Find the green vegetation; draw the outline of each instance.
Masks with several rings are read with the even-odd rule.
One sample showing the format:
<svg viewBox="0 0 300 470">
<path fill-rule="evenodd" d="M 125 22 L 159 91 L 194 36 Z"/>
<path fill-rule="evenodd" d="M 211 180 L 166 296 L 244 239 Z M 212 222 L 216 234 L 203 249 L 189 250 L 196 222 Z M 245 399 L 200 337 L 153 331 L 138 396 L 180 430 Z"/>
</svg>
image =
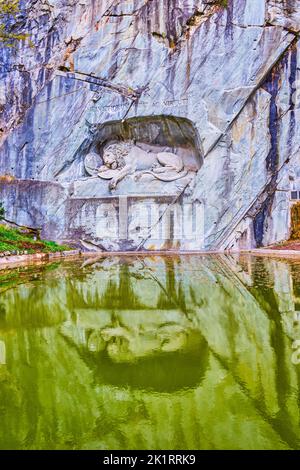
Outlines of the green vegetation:
<svg viewBox="0 0 300 470">
<path fill-rule="evenodd" d="M 7 290 L 18 285 L 25 284 L 34 278 L 35 280 L 38 275 L 39 279 L 44 279 L 48 272 L 54 271 L 60 267 L 61 262 L 55 262 L 51 263 L 47 263 L 36 266 L 35 264 L 31 265 L 22 266 L 11 269 L 9 268 L 0 270 L 0 295 L 4 293 Z M 0 300 L 0 329 L 1 327 L 1 313 L 5 310 L 1 304 Z"/>
<path fill-rule="evenodd" d="M 19 11 L 19 0 L 0 0 L 0 44 L 3 43 L 8 47 L 12 47 L 17 41 L 24 40 L 28 38 L 28 34 L 19 34 L 11 32 L 7 29 L 6 22 L 11 18 L 15 18 Z"/>
<path fill-rule="evenodd" d="M 9 228 L 4 225 L 0 225 L 0 253 L 7 252 L 14 254 L 23 253 L 25 252 L 29 254 L 38 253 L 49 253 L 65 251 L 70 250 L 70 247 L 63 245 L 59 245 L 52 241 L 36 240 L 31 236 L 27 234 L 23 234 L 21 230 Z"/>
<path fill-rule="evenodd" d="M 2 203 L 0 203 L 0 219 L 1 221 L 4 217 L 5 213 L 5 211 L 3 207 Z"/>
</svg>

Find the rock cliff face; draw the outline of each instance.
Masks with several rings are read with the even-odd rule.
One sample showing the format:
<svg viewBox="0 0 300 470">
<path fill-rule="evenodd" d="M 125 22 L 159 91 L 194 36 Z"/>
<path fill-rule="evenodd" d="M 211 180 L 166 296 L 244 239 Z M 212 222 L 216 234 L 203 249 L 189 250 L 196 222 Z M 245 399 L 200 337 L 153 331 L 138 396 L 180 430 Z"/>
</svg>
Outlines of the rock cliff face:
<svg viewBox="0 0 300 470">
<path fill-rule="evenodd" d="M 263 246 L 289 237 L 291 205 L 300 197 L 299 126 L 300 0 L 80 0 L 37 0 L 21 2 L 21 12 L 9 27 L 16 31 L 28 32 L 31 42 L 23 41 L 14 48 L 1 48 L 0 120 L 0 199 L 4 204 L 7 216 L 17 222 L 42 228 L 45 237 L 81 240 L 85 247 L 97 249 L 161 249 L 172 248 L 209 250 Z M 190 177 L 173 182 L 160 182 L 148 176 L 136 182 L 136 173 L 131 172 L 112 190 L 106 180 L 87 175 L 85 161 L 91 151 L 103 157 L 104 147 L 115 142 L 131 142 L 149 153 L 170 152 L 181 157 Z"/>
</svg>

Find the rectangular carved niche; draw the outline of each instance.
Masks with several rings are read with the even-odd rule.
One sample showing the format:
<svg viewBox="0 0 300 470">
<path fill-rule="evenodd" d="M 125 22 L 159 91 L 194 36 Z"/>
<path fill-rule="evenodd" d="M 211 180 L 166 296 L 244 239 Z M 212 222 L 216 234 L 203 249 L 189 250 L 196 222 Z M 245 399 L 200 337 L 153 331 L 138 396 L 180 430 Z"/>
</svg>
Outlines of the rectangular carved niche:
<svg viewBox="0 0 300 470">
<path fill-rule="evenodd" d="M 128 251 L 141 250 L 193 249 L 198 250 L 203 248 L 203 205 L 197 202 L 190 202 L 178 201 L 176 196 L 169 195 L 156 197 L 128 196 L 123 195 L 109 198 L 87 199 L 74 199 L 70 201 L 70 218 L 67 222 L 69 229 L 68 237 L 72 239 L 80 239 L 94 244 L 105 250 L 124 250 Z"/>
</svg>

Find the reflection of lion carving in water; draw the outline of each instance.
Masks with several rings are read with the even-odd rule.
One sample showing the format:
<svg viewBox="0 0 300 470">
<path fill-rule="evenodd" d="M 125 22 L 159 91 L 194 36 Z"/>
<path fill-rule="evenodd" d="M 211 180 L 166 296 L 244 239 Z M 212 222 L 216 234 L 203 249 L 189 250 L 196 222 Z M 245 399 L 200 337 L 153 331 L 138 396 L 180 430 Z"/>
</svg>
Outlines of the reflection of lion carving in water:
<svg viewBox="0 0 300 470">
<path fill-rule="evenodd" d="M 161 181 L 169 182 L 177 180 L 187 175 L 188 171 L 184 169 L 184 164 L 182 158 L 174 153 L 168 152 L 153 153 L 145 151 L 136 145 L 128 143 L 118 143 L 110 145 L 104 149 L 103 156 L 104 165 L 100 167 L 97 171 L 98 176 L 103 179 L 107 179 L 111 180 L 110 185 L 110 189 L 115 189 L 118 183 L 126 176 L 134 174 L 136 179 L 140 178 L 145 174 L 149 174 Z"/>
</svg>

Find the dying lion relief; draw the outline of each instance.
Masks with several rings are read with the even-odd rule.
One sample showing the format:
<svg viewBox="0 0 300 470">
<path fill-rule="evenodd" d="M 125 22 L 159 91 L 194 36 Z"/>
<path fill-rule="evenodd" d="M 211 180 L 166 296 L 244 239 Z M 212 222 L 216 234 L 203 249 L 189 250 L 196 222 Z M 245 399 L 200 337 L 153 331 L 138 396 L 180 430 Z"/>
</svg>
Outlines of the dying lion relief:
<svg viewBox="0 0 300 470">
<path fill-rule="evenodd" d="M 108 146 L 103 153 L 103 164 L 97 168 L 97 163 L 94 172 L 102 179 L 107 180 L 111 180 L 109 187 L 111 190 L 116 189 L 118 183 L 124 179 L 127 175 L 134 175 L 134 179 L 137 180 L 143 177 L 143 175 L 149 175 L 156 179 L 165 182 L 175 181 L 188 175 L 188 170 L 185 169 L 183 159 L 179 156 L 171 152 L 161 152 L 155 153 L 146 151 L 132 143 L 116 143 Z M 94 163 L 97 159 L 97 154 L 94 153 L 86 155 L 85 164 L 86 171 L 91 174 L 91 161 Z M 100 165 L 100 154 L 97 160 Z"/>
<path fill-rule="evenodd" d="M 290 238 L 293 240 L 298 239 L 300 239 L 300 202 L 293 204 L 291 211 L 291 234 Z"/>
</svg>

